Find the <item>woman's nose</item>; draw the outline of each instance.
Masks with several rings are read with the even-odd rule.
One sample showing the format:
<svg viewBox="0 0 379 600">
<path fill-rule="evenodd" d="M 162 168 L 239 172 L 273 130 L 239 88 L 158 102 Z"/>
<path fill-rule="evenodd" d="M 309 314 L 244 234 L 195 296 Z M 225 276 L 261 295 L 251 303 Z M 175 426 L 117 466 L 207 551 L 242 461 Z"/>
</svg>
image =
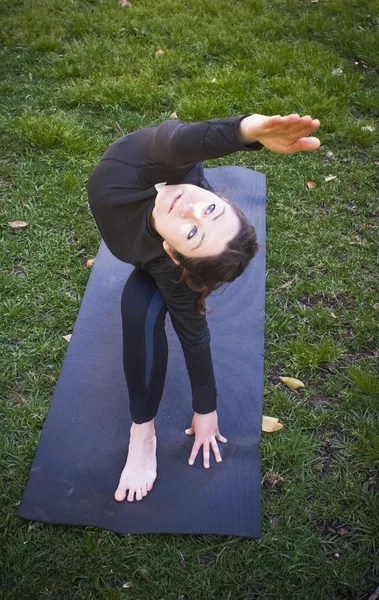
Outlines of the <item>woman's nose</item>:
<svg viewBox="0 0 379 600">
<path fill-rule="evenodd" d="M 197 205 L 192 203 L 187 203 L 182 207 L 181 208 L 181 214 L 184 218 L 188 217 L 195 218 L 200 218 L 200 213 L 201 209 L 202 208 Z"/>
</svg>

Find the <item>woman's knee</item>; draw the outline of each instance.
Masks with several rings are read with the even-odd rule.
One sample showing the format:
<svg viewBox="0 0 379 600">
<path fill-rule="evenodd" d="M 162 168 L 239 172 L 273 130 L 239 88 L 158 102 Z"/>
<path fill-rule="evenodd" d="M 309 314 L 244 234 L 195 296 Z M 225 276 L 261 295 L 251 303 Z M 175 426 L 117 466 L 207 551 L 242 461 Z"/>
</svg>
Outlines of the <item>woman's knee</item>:
<svg viewBox="0 0 379 600">
<path fill-rule="evenodd" d="M 123 321 L 135 322 L 135 320 L 145 320 L 148 314 L 152 312 L 157 313 L 157 311 L 161 312 L 165 307 L 163 299 L 158 289 L 154 279 L 149 273 L 140 269 L 135 269 L 130 276 L 123 289 L 121 297 L 121 309 Z"/>
</svg>

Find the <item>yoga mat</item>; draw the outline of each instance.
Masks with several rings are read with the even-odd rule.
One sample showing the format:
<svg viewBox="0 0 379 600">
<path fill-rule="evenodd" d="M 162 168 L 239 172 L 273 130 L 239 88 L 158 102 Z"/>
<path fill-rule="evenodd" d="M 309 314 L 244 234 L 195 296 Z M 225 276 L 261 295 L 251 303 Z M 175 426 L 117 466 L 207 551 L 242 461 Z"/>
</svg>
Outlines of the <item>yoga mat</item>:
<svg viewBox="0 0 379 600">
<path fill-rule="evenodd" d="M 166 533 L 185 534 L 220 534 L 259 538 L 261 534 L 261 476 L 258 444 L 261 430 L 263 387 L 265 273 L 265 209 L 266 175 L 241 167 L 225 166 L 203 170 L 212 187 L 242 209 L 256 229 L 260 249 L 243 274 L 222 293 L 218 289 L 206 302 L 215 309 L 207 318 L 211 335 L 211 347 L 218 393 L 219 430 L 228 440 L 227 444 L 218 443 L 224 461 L 216 464 L 212 451 L 210 469 L 203 468 L 201 449 L 194 466 L 187 465 L 194 439 L 183 432 L 190 426 L 193 415 L 191 389 L 181 346 L 167 312 L 166 325 L 169 352 L 165 387 L 156 421 L 158 476 L 151 492 L 140 501 L 118 503 L 113 496 L 126 461 L 131 421 L 127 386 L 122 365 L 122 332 L 120 302 L 122 290 L 134 267 L 115 258 L 102 241 L 91 273 L 48 413 L 43 426 L 28 480 L 17 515 L 25 519 L 55 524 L 100 527 L 122 534 Z"/>
</svg>

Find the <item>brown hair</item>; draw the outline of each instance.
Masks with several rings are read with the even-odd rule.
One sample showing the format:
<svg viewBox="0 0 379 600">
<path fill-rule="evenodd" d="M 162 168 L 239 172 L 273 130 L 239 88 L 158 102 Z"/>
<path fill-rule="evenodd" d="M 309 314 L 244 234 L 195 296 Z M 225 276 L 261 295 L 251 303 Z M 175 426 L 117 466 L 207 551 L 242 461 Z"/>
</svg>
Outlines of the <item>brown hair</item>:
<svg viewBox="0 0 379 600">
<path fill-rule="evenodd" d="M 215 290 L 220 288 L 226 282 L 231 283 L 242 274 L 250 261 L 256 254 L 260 246 L 257 241 L 256 231 L 239 207 L 231 203 L 225 198 L 216 193 L 219 197 L 228 202 L 241 222 L 239 230 L 232 240 L 227 243 L 224 251 L 215 256 L 202 257 L 196 258 L 185 256 L 173 248 L 173 253 L 178 260 L 182 269 L 181 278 L 174 283 L 185 282 L 190 288 L 201 293 L 196 302 L 196 311 L 205 316 L 207 308 L 204 300 Z"/>
</svg>

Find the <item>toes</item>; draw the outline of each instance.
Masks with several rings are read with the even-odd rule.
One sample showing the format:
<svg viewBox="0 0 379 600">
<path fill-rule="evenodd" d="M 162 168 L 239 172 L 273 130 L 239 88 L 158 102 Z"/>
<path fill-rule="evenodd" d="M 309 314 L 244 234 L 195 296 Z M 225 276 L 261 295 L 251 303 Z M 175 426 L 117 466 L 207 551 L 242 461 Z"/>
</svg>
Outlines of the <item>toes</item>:
<svg viewBox="0 0 379 600">
<path fill-rule="evenodd" d="M 134 500 L 134 495 L 135 491 L 134 489 L 130 489 L 129 492 L 127 499 L 128 502 L 133 502 Z"/>
<path fill-rule="evenodd" d="M 147 493 L 148 493 L 147 486 L 145 485 L 141 488 L 142 492 L 142 496 L 145 497 L 146 497 Z"/>
<path fill-rule="evenodd" d="M 115 499 L 118 501 L 123 501 L 125 498 L 126 494 L 125 490 L 119 489 L 117 489 L 115 493 Z"/>
<path fill-rule="evenodd" d="M 136 500 L 138 501 L 142 500 L 142 491 L 140 487 L 138 490 L 137 488 L 136 495 Z"/>
<path fill-rule="evenodd" d="M 146 487 L 147 487 L 147 491 L 151 491 L 153 486 L 154 482 L 149 482 Z"/>
</svg>

